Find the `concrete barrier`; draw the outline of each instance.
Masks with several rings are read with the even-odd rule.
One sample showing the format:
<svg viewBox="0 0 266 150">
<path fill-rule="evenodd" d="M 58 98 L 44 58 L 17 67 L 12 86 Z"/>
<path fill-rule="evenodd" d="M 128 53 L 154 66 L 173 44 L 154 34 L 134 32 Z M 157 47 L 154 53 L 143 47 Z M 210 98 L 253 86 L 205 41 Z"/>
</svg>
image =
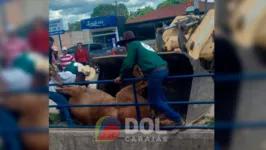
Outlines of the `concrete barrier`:
<svg viewBox="0 0 266 150">
<path fill-rule="evenodd" d="M 214 150 L 214 131 L 210 130 L 189 130 L 181 132 L 177 134 L 172 134 L 160 135 L 155 133 L 148 136 L 144 137 L 144 135 L 137 134 L 125 136 L 121 132 L 121 136 L 114 141 L 110 142 L 95 142 L 95 134 L 94 130 L 90 129 L 50 129 L 50 150 L 89 150 L 87 149 L 99 150 L 146 150 L 150 149 L 155 150 L 163 150 L 170 149 L 179 150 Z"/>
</svg>

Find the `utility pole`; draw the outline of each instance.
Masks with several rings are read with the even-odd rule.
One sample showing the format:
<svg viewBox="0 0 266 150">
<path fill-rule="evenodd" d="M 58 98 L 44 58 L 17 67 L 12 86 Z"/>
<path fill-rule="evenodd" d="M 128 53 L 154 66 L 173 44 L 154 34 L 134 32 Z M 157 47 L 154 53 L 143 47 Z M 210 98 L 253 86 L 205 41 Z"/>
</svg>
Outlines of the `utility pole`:
<svg viewBox="0 0 266 150">
<path fill-rule="evenodd" d="M 118 7 L 118 2 L 119 1 L 115 0 L 116 6 L 116 15 L 119 16 Z"/>
</svg>

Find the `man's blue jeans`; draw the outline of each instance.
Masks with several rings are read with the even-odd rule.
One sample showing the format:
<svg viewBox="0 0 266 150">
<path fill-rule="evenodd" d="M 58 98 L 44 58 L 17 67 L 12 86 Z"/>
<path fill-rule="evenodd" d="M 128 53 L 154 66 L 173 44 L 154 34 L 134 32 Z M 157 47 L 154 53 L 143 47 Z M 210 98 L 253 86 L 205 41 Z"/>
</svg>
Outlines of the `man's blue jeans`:
<svg viewBox="0 0 266 150">
<path fill-rule="evenodd" d="M 58 93 L 54 92 L 49 92 L 49 99 L 53 100 L 57 105 L 67 105 L 68 103 L 67 99 L 62 95 Z M 61 121 L 66 120 L 69 126 L 70 125 L 74 125 L 72 119 L 71 121 L 71 116 L 69 110 L 69 108 L 67 107 L 59 107 L 60 113 L 60 119 Z"/>
<path fill-rule="evenodd" d="M 167 98 L 164 93 L 163 90 L 163 83 L 164 79 L 168 76 L 168 70 L 166 69 L 164 70 L 158 71 L 150 73 L 148 76 L 148 97 L 149 101 L 154 103 L 153 106 L 155 109 L 161 113 L 166 115 L 169 119 L 175 121 L 173 122 L 179 123 L 182 119 L 182 118 L 179 113 L 173 110 L 167 103 Z"/>
</svg>

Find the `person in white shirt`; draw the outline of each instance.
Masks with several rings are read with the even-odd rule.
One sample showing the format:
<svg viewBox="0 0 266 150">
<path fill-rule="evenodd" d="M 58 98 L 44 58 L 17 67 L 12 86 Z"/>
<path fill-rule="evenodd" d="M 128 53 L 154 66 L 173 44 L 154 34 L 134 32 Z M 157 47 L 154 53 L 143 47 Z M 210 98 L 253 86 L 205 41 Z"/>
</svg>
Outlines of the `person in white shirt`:
<svg viewBox="0 0 266 150">
<path fill-rule="evenodd" d="M 63 83 L 77 82 L 81 82 L 85 81 L 85 77 L 86 77 L 84 73 L 80 72 L 79 72 L 76 74 L 71 73 L 70 71 L 64 71 L 62 72 L 54 73 L 50 80 L 49 84 L 53 84 L 57 83 L 59 85 L 57 86 L 62 86 Z M 49 91 L 52 92 L 56 92 L 55 87 L 53 86 L 49 86 Z"/>
<path fill-rule="evenodd" d="M 51 71 L 50 74 L 52 76 L 50 81 L 49 84 L 52 84 L 57 83 L 59 87 L 63 85 L 63 83 L 77 82 L 81 82 L 85 81 L 85 74 L 81 72 L 79 72 L 76 74 L 74 74 L 69 71 L 59 72 Z M 53 100 L 56 104 L 63 105 L 69 104 L 68 103 L 68 101 L 66 97 L 56 92 L 55 86 L 49 86 L 49 99 Z M 62 121 L 66 120 L 68 124 L 69 125 L 73 125 L 73 121 L 71 119 L 69 109 L 70 108 L 64 107 L 60 108 L 59 107 L 60 115 L 60 120 Z"/>
</svg>

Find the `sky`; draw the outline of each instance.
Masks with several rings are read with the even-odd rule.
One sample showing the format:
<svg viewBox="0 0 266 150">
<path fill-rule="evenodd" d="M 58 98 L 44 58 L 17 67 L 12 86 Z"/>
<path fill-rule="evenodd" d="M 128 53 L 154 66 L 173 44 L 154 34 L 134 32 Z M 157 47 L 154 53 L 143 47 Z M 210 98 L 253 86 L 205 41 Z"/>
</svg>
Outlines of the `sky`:
<svg viewBox="0 0 266 150">
<path fill-rule="evenodd" d="M 49 15 L 49 19 L 51 20 L 61 18 L 63 19 L 64 27 L 65 30 L 69 29 L 68 28 L 68 23 L 72 23 L 76 21 L 79 21 L 83 19 L 90 18 L 90 15 L 95 7 L 100 4 L 115 4 L 115 0 L 50 0 Z M 134 11 L 138 9 L 139 8 L 143 8 L 147 6 L 150 6 L 154 8 L 160 3 L 164 1 L 165 0 L 117 0 L 119 4 L 120 3 L 121 3 L 125 4 L 128 9 L 128 11 Z M 208 0 L 209 2 L 213 2 L 215 0 Z"/>
</svg>

